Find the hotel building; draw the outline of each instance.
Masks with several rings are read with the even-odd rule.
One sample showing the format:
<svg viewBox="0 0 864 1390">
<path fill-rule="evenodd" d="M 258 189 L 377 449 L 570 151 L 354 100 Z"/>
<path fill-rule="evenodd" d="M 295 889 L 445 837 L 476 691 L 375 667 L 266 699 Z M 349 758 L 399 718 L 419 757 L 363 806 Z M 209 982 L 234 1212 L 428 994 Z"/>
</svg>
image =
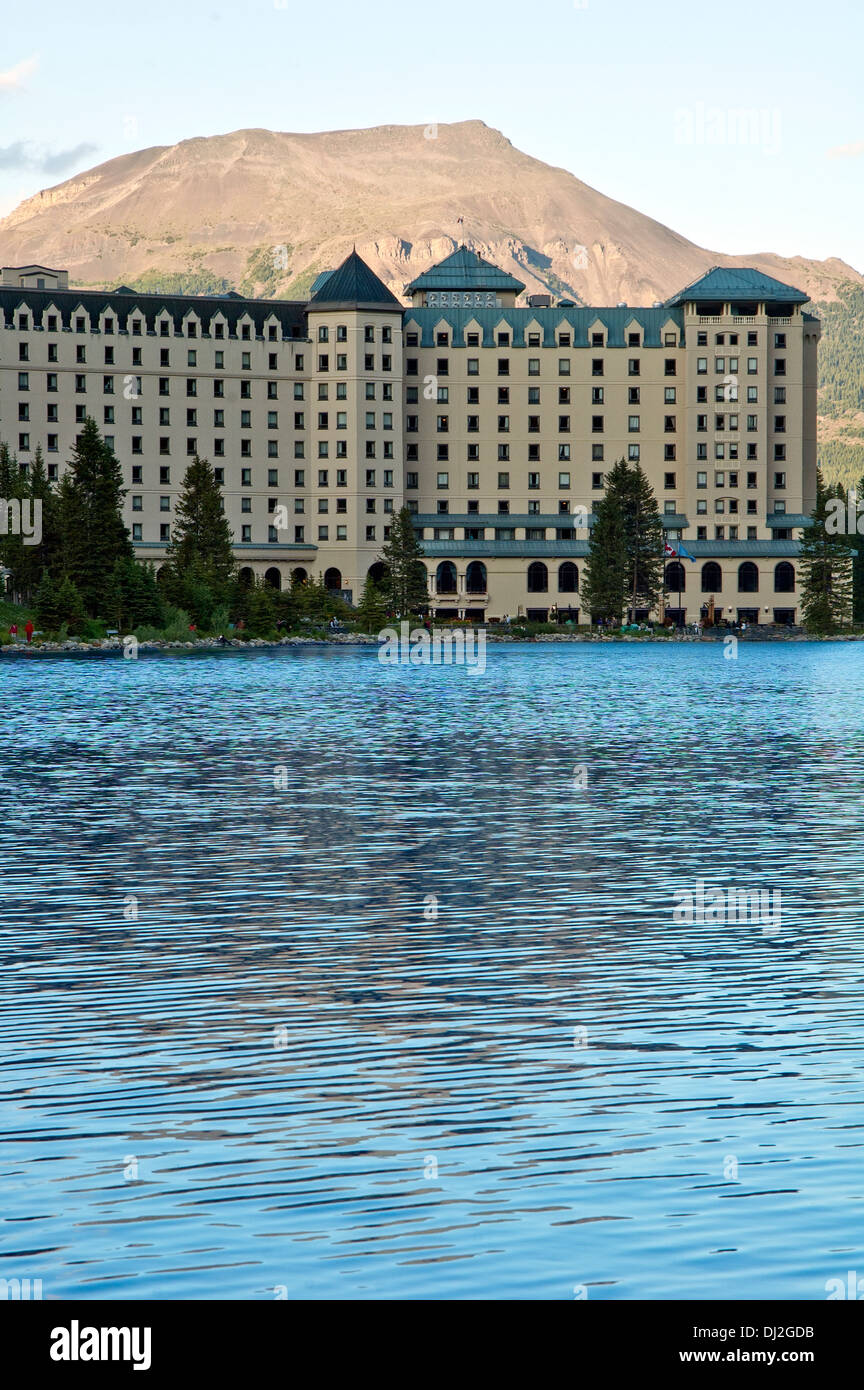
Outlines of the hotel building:
<svg viewBox="0 0 864 1390">
<path fill-rule="evenodd" d="M 463 246 L 405 288 L 406 308 L 355 253 L 314 282 L 308 302 L 256 300 L 237 295 L 181 296 L 70 289 L 67 272 L 36 266 L 4 268 L 0 280 L 0 435 L 25 469 L 40 445 L 51 477 L 59 479 L 84 419 L 92 415 L 122 464 L 126 515 L 138 558 L 163 562 L 186 466 L 197 453 L 216 468 L 241 570 L 280 586 L 313 575 L 356 604 L 398 509 L 409 506 L 426 556 L 430 611 L 437 617 L 590 619 L 579 600 L 594 504 L 603 494 L 606 471 L 621 457 L 640 461 L 656 494 L 670 543 L 680 540 L 694 557 L 666 565 L 666 610 L 691 622 L 712 597 L 717 615 L 784 624 L 799 619 L 797 538 L 815 502 L 818 320 L 804 311 L 807 295 L 751 268 L 718 268 L 654 307 L 593 308 L 524 292 L 520 282 Z"/>
</svg>

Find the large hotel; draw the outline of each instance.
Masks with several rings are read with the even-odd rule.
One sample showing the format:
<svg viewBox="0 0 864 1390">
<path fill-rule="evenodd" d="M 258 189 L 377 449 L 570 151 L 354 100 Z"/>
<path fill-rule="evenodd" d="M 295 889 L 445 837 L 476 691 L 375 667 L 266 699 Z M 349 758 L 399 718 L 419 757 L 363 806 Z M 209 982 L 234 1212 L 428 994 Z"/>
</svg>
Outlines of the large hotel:
<svg viewBox="0 0 864 1390">
<path fill-rule="evenodd" d="M 804 311 L 807 295 L 750 268 L 715 268 L 661 305 L 594 309 L 524 292 L 519 281 L 463 246 L 407 286 L 405 308 L 355 253 L 315 281 L 308 302 L 250 300 L 235 294 L 185 297 L 69 288 L 68 273 L 36 266 L 3 268 L 0 286 L 0 435 L 25 469 L 40 444 L 52 479 L 60 477 L 83 421 L 92 415 L 123 465 L 126 517 L 140 559 L 163 561 L 186 466 L 196 453 L 215 466 L 241 569 L 281 586 L 311 575 L 356 603 L 386 539 L 393 514 L 408 505 L 426 556 L 431 612 L 437 617 L 591 619 L 579 601 L 593 507 L 603 494 L 606 471 L 621 457 L 640 461 L 656 494 L 670 543 L 680 540 L 694 558 L 666 565 L 666 612 L 691 622 L 713 597 L 715 615 L 755 622 L 793 623 L 799 615 L 797 540 L 815 502 L 818 320 Z"/>
</svg>

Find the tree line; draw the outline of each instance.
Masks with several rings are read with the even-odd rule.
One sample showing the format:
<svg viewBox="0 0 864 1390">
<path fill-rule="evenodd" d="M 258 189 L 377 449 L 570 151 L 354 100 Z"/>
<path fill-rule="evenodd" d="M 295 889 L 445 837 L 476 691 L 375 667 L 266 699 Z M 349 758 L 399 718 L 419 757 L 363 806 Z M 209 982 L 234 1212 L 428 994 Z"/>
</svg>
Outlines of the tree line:
<svg viewBox="0 0 864 1390">
<path fill-rule="evenodd" d="M 26 536 L 0 530 L 0 562 L 11 576 L 11 588 L 23 600 L 35 604 L 38 622 L 45 631 L 87 634 L 97 622 L 121 630 L 191 626 L 204 631 L 235 625 L 253 634 L 338 617 L 355 618 L 369 631 L 378 631 L 389 619 L 427 610 L 428 598 L 424 557 L 407 507 L 393 518 L 390 536 L 380 552 L 381 579 L 368 576 L 356 611 L 313 579 L 280 592 L 262 580 L 240 583 L 230 526 L 223 512 L 222 494 L 209 461 L 195 457 L 186 469 L 163 568 L 137 561 L 122 511 L 125 493 L 120 464 L 92 418 L 86 419 L 62 479 L 55 485 L 49 480 L 40 448 L 25 473 L 5 444 L 0 444 L 0 498 L 42 509 L 39 544 L 26 544 Z M 581 599 L 593 618 L 619 624 L 627 613 L 634 622 L 638 610 L 656 610 L 664 590 L 665 562 L 663 524 L 656 497 L 640 464 L 621 458 L 607 476 L 604 496 L 596 502 Z M 798 557 L 803 620 L 811 630 L 831 631 L 853 619 L 864 622 L 864 537 L 837 527 L 838 504 L 845 492 L 825 484 L 820 473 L 812 527 L 804 530 Z M 864 479 L 858 493 L 864 500 Z"/>
</svg>

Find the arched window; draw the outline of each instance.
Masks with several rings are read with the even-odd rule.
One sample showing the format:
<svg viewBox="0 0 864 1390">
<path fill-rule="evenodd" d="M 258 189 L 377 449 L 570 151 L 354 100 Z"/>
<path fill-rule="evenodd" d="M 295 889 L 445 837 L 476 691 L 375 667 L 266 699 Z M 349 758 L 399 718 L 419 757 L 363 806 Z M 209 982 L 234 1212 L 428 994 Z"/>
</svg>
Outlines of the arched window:
<svg viewBox="0 0 864 1390">
<path fill-rule="evenodd" d="M 578 567 L 572 562 L 568 561 L 561 564 L 558 571 L 558 589 L 559 593 L 573 593 L 578 592 Z"/>
<path fill-rule="evenodd" d="M 254 571 L 249 567 L 244 567 L 240 569 L 238 578 L 241 585 L 245 587 L 251 587 L 254 582 Z"/>
<path fill-rule="evenodd" d="M 794 566 L 788 562 L 781 562 L 776 565 L 774 573 L 774 584 L 775 592 L 789 593 L 794 591 L 795 587 L 795 575 Z"/>
<path fill-rule="evenodd" d="M 701 575 L 701 592 L 706 593 L 718 593 L 722 591 L 722 574 L 721 567 L 715 562 L 711 561 L 703 564 Z"/>
<path fill-rule="evenodd" d="M 275 567 L 271 567 L 265 573 L 264 578 L 266 583 L 277 590 L 281 590 L 281 575 L 279 569 Z"/>
<path fill-rule="evenodd" d="M 529 564 L 527 575 L 527 589 L 529 593 L 543 593 L 548 592 L 548 573 L 547 566 L 538 560 Z"/>
<path fill-rule="evenodd" d="M 329 591 L 341 591 L 342 587 L 342 578 L 341 573 L 336 567 L 331 567 L 324 573 L 324 586 Z"/>
<path fill-rule="evenodd" d="M 667 590 L 671 593 L 683 592 L 686 586 L 686 574 L 683 565 L 678 561 L 673 561 L 666 566 L 666 576 L 665 581 Z"/>
<path fill-rule="evenodd" d="M 751 561 L 745 561 L 738 568 L 738 591 L 744 593 L 757 593 L 759 588 L 759 573 L 757 565 Z"/>
<path fill-rule="evenodd" d="M 457 590 L 457 573 L 455 565 L 452 561 L 444 561 L 437 567 L 436 578 L 436 593 L 440 595 L 455 594 Z"/>
<path fill-rule="evenodd" d="M 487 592 L 487 573 L 485 565 L 479 561 L 475 560 L 468 565 L 466 573 L 466 592 L 472 594 L 482 594 Z"/>
<path fill-rule="evenodd" d="M 291 576 L 292 585 L 300 585 L 306 582 L 308 575 L 306 570 L 301 567 L 293 569 Z"/>
<path fill-rule="evenodd" d="M 369 568 L 368 575 L 374 584 L 379 585 L 386 579 L 389 574 L 389 568 L 383 561 L 377 561 Z"/>
</svg>

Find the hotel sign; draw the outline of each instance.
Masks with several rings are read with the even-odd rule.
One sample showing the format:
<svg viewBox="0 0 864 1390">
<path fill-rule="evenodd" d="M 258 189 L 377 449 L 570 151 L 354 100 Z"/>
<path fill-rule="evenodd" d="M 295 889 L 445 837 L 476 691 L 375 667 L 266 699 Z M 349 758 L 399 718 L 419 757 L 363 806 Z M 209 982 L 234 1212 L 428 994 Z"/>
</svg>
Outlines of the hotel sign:
<svg viewBox="0 0 864 1390">
<path fill-rule="evenodd" d="M 499 303 L 493 291 L 467 291 L 463 292 L 453 291 L 426 291 L 426 307 L 474 308 L 497 307 Z"/>
</svg>

